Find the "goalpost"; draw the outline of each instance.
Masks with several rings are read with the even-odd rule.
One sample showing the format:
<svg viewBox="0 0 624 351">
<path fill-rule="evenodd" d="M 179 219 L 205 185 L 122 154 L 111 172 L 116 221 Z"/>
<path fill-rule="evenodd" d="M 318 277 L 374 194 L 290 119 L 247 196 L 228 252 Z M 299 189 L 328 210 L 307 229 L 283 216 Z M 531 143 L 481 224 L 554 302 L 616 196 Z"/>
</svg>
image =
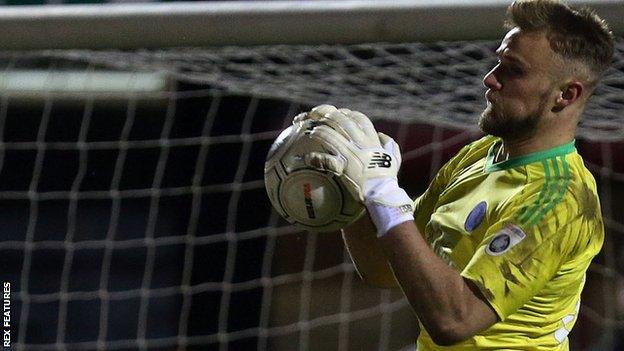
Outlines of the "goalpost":
<svg viewBox="0 0 624 351">
<path fill-rule="evenodd" d="M 337 233 L 316 234 L 302 232 L 287 224 L 271 209 L 262 180 L 264 158 L 272 141 L 296 114 L 322 102 L 361 110 L 375 120 L 377 128 L 393 136 L 402 147 L 404 161 L 399 180 L 411 195 L 421 192 L 441 165 L 464 144 L 480 136 L 474 122 L 484 106 L 482 76 L 492 67 L 506 1 L 400 1 L 344 1 L 188 3 L 30 7 L 3 9 L 0 13 L 0 67 L 0 254 L 3 282 L 10 282 L 10 329 L 12 347 L 19 350 L 335 350 L 364 349 L 398 350 L 414 341 L 416 321 L 399 291 L 369 289 L 359 281 Z M 617 0 L 587 2 L 609 21 L 617 35 L 615 62 L 589 103 L 576 144 L 598 182 L 606 228 L 605 247 L 588 272 L 579 320 L 570 337 L 572 349 L 616 350 L 624 334 L 624 238 L 624 217 L 619 209 L 624 188 L 624 38 L 624 7 Z"/>
</svg>

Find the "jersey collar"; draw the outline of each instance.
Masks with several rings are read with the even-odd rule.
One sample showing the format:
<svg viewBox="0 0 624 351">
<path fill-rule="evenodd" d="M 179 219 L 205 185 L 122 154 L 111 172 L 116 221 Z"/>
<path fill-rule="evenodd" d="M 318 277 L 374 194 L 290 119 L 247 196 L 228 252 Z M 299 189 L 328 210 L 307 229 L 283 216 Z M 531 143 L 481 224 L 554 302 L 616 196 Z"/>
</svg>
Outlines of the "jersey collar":
<svg viewBox="0 0 624 351">
<path fill-rule="evenodd" d="M 486 157 L 485 170 L 488 173 L 501 170 L 505 170 L 526 165 L 546 159 L 568 154 L 576 151 L 575 144 L 575 140 L 565 144 L 549 149 L 528 154 L 523 156 L 516 157 L 502 162 L 494 163 L 495 156 L 498 149 L 501 145 L 501 140 L 497 140 L 490 148 Z"/>
</svg>

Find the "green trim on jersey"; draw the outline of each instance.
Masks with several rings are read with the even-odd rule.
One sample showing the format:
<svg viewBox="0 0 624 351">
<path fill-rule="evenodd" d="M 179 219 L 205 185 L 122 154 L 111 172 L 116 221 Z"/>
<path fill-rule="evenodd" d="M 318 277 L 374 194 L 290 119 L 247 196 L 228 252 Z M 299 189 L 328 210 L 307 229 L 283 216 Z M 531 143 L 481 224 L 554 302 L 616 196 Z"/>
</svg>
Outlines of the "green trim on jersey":
<svg viewBox="0 0 624 351">
<path fill-rule="evenodd" d="M 489 149 L 486 157 L 485 172 L 488 173 L 524 166 L 533 163 L 541 161 L 544 172 L 544 183 L 540 192 L 537 198 L 533 204 L 523 207 L 518 213 L 517 218 L 521 225 L 526 225 L 530 226 L 535 225 L 544 217 L 547 212 L 560 202 L 567 188 L 570 178 L 569 166 L 567 161 L 565 155 L 576 151 L 574 139 L 571 142 L 546 150 L 533 153 L 503 161 L 495 164 L 494 161 L 497 150 L 500 148 L 500 141 L 495 142 Z"/>
<path fill-rule="evenodd" d="M 570 173 L 568 164 L 565 155 L 542 160 L 542 164 L 544 171 L 545 180 L 541 190 L 537 199 L 532 205 L 526 206 L 521 209 L 517 217 L 521 225 L 526 225 L 530 226 L 538 224 L 548 211 L 549 211 L 561 201 L 570 181 Z"/>
<path fill-rule="evenodd" d="M 576 151 L 575 144 L 575 139 L 570 142 L 547 150 L 541 151 L 510 159 L 502 162 L 494 163 L 495 155 L 500 145 L 500 141 L 495 142 L 490 148 L 486 157 L 485 170 L 488 173 L 513 168 L 530 164 L 538 161 L 542 161 L 559 156 L 563 156 Z"/>
</svg>

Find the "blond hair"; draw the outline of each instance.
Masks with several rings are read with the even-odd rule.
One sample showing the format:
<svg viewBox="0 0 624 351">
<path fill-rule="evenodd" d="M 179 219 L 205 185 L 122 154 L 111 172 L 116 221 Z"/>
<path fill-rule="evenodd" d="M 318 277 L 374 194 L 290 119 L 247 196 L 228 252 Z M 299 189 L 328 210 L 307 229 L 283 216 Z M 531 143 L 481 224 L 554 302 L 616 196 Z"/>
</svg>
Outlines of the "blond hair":
<svg viewBox="0 0 624 351">
<path fill-rule="evenodd" d="M 614 37 L 606 22 L 602 19 L 592 10 L 588 8 L 576 9 L 556 0 L 517 0 L 507 8 L 507 18 L 505 24 L 506 28 L 510 29 L 516 27 L 526 31 L 545 31 L 552 50 L 565 60 L 574 61 L 581 64 L 589 70 L 589 83 L 595 83 L 611 64 L 614 50 Z"/>
</svg>

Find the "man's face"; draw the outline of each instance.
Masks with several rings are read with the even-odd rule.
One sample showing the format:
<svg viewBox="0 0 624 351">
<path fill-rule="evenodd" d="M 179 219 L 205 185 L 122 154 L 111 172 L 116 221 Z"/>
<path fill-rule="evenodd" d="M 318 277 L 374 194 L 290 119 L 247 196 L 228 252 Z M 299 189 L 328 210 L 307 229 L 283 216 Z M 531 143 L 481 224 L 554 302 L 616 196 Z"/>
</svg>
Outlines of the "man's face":
<svg viewBox="0 0 624 351">
<path fill-rule="evenodd" d="M 484 132 L 504 138 L 515 139 L 532 136 L 544 116 L 553 106 L 556 96 L 555 73 L 558 69 L 556 55 L 550 48 L 547 38 L 543 32 L 523 32 L 517 27 L 507 33 L 497 51 L 499 62 L 484 78 L 483 82 L 488 89 L 486 93 L 487 105 L 480 118 L 479 125 Z"/>
</svg>

